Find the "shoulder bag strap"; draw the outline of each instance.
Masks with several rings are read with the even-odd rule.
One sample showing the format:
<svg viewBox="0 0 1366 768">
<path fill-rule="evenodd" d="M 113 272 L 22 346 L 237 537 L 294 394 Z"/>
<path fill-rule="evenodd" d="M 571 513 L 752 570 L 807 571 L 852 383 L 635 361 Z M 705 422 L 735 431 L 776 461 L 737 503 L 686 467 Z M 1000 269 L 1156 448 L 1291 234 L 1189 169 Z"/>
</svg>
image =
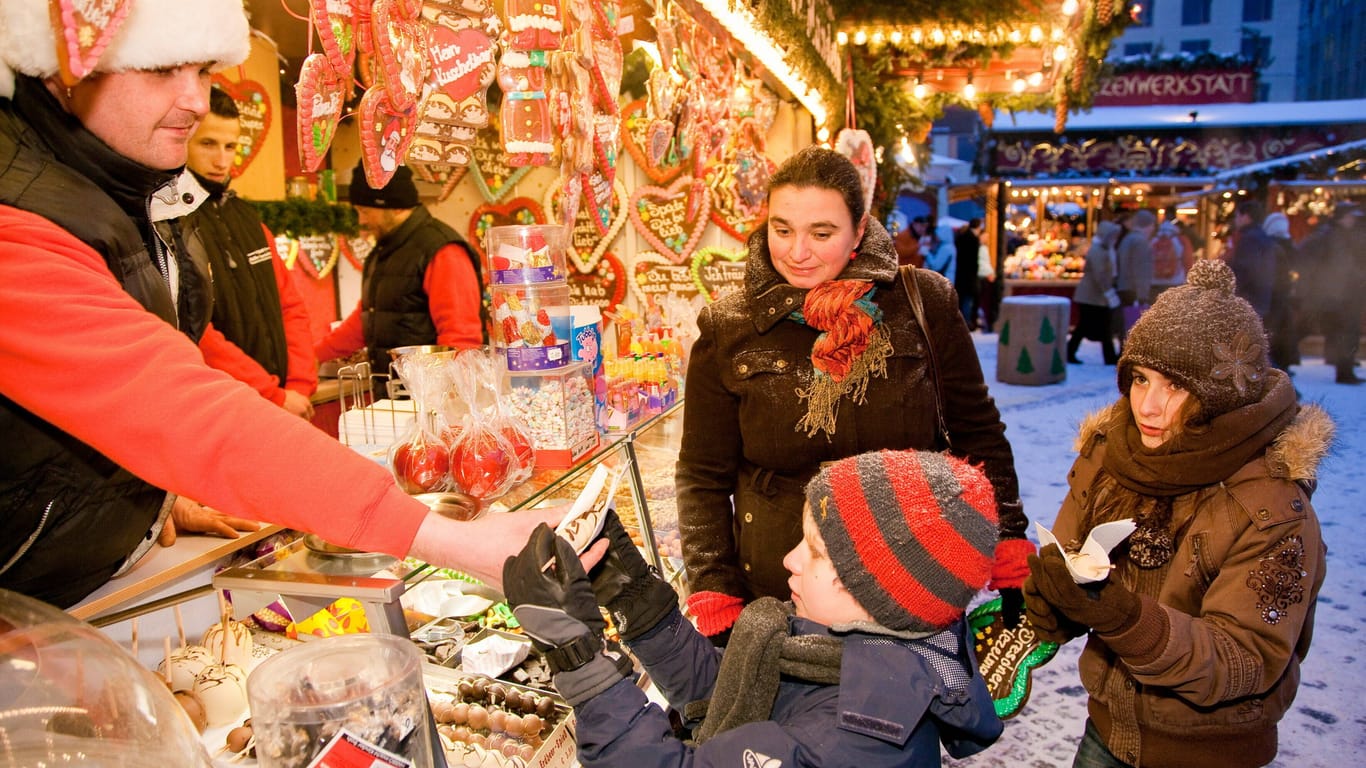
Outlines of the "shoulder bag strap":
<svg viewBox="0 0 1366 768">
<path fill-rule="evenodd" d="M 929 328 L 917 279 L 915 275 L 916 270 L 915 266 L 905 265 L 900 268 L 903 285 L 915 319 L 925 338 L 930 371 L 935 393 L 935 411 L 937 427 L 946 448 L 952 448 L 943 408 L 943 395 L 941 379 L 932 335 Z"/>
</svg>

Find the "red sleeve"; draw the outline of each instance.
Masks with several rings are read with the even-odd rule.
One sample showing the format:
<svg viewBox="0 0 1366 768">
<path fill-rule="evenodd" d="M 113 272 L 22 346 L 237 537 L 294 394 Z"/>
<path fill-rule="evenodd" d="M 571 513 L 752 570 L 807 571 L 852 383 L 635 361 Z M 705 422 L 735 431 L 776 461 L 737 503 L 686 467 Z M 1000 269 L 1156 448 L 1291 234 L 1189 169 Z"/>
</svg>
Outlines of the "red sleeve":
<svg viewBox="0 0 1366 768">
<path fill-rule="evenodd" d="M 429 310 L 437 331 L 437 344 L 459 348 L 476 347 L 483 343 L 482 323 L 480 316 L 481 286 L 474 270 L 470 255 L 464 247 L 452 242 L 438 250 L 427 268 L 423 284 L 429 300 Z"/>
<path fill-rule="evenodd" d="M 365 346 L 361 316 L 361 307 L 359 301 L 356 306 L 337 328 L 316 344 L 313 349 L 314 358 L 319 362 L 347 357 Z"/>
<path fill-rule="evenodd" d="M 314 355 L 311 331 L 311 322 L 305 302 L 293 285 L 292 278 L 277 250 L 273 234 L 262 224 L 270 248 L 283 318 L 284 333 L 287 349 L 287 368 L 285 388 L 307 396 L 315 392 L 318 384 L 317 361 Z"/>
<path fill-rule="evenodd" d="M 399 491 L 388 471 L 205 364 L 201 353 L 183 334 L 146 311 L 123 290 L 96 252 L 41 217 L 0 205 L 0 361 L 0 393 L 158 487 L 190 497 L 226 513 L 314 532 L 343 547 L 406 555 L 427 512 L 425 505 Z"/>
<path fill-rule="evenodd" d="M 248 385 L 263 397 L 277 405 L 283 405 L 285 397 L 284 389 L 279 386 L 278 379 L 221 333 L 210 323 L 206 328 L 199 342 L 199 347 L 205 362 L 211 367 L 229 374 L 235 379 Z"/>
</svg>

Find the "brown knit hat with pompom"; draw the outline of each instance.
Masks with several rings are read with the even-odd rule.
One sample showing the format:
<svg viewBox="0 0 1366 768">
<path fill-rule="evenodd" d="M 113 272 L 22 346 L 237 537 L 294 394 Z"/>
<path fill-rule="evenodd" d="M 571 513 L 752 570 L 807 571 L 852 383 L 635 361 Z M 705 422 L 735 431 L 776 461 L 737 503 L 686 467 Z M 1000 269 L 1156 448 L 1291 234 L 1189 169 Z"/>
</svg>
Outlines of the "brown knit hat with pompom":
<svg viewBox="0 0 1366 768">
<path fill-rule="evenodd" d="M 1199 421 L 1207 420 L 1260 400 L 1264 392 L 1269 364 L 1265 331 L 1261 319 L 1247 301 L 1235 295 L 1235 278 L 1229 266 L 1216 259 L 1197 261 L 1188 273 L 1187 284 L 1164 291 L 1153 306 L 1144 313 L 1128 334 L 1118 366 L 1118 383 L 1121 394 L 1128 395 L 1135 365 L 1153 369 L 1176 381 L 1200 401 Z"/>
</svg>

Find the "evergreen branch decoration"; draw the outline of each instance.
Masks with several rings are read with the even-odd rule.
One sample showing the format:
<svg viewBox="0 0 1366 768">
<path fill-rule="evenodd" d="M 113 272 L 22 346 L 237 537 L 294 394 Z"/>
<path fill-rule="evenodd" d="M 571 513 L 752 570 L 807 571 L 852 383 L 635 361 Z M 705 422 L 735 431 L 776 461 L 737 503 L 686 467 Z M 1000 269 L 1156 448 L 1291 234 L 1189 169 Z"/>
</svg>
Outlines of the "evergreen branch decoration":
<svg viewBox="0 0 1366 768">
<path fill-rule="evenodd" d="M 274 233 L 296 238 L 304 236 L 335 233 L 353 237 L 358 231 L 358 223 L 354 209 L 350 205 L 330 203 L 322 199 L 310 200 L 300 197 L 292 197 L 284 200 L 248 201 L 255 206 L 265 225 Z"/>
<path fill-rule="evenodd" d="M 829 114 L 825 124 L 834 128 L 844 125 L 846 100 L 843 86 L 820 55 L 808 36 L 805 20 L 794 15 L 790 0 L 758 0 L 753 11 L 756 20 L 778 49 L 786 52 L 786 60 L 795 75 L 819 93 Z"/>
</svg>

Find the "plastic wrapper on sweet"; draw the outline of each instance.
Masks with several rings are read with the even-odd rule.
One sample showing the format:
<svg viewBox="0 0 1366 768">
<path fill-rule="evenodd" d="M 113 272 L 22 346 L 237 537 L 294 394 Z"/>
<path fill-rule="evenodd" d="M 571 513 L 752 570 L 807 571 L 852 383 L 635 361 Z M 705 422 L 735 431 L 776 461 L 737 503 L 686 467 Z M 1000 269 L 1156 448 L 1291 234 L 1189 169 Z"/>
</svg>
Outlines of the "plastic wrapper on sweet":
<svg viewBox="0 0 1366 768">
<path fill-rule="evenodd" d="M 325 637 L 366 633 L 370 631 L 368 620 L 363 607 L 360 603 L 350 598 L 341 598 L 320 611 L 302 620 L 290 624 L 286 629 L 286 636 L 292 639 L 297 639 L 302 636 Z"/>
</svg>

